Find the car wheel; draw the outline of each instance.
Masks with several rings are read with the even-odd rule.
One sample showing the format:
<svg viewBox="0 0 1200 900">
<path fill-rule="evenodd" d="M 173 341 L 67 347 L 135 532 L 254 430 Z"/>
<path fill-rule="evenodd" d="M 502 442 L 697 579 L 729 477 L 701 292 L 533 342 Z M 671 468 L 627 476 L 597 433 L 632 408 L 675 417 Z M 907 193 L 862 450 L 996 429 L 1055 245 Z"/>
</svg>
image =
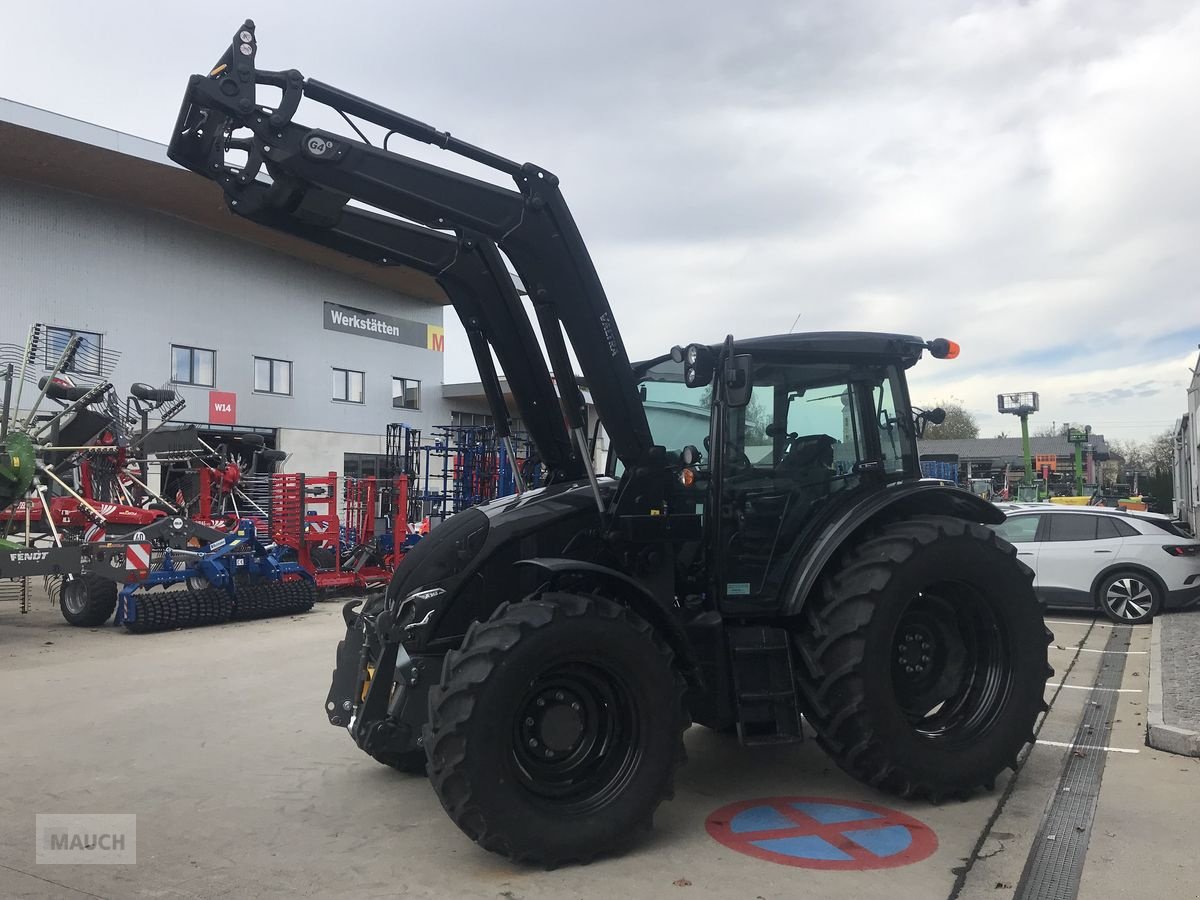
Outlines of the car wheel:
<svg viewBox="0 0 1200 900">
<path fill-rule="evenodd" d="M 1098 588 L 1098 602 L 1105 614 L 1115 623 L 1130 625 L 1148 623 L 1160 609 L 1162 599 L 1160 590 L 1149 576 L 1136 572 L 1128 571 L 1114 573 L 1105 578 Z"/>
</svg>

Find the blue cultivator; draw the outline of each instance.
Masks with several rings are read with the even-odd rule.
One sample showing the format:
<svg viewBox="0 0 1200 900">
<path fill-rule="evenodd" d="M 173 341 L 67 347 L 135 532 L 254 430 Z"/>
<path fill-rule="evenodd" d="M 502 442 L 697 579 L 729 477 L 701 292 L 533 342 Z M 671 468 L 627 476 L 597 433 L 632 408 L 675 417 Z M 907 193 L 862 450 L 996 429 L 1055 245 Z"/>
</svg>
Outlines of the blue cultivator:
<svg viewBox="0 0 1200 900">
<path fill-rule="evenodd" d="M 168 535 L 150 534 L 151 529 L 135 533 L 130 542 L 109 542 L 97 547 L 92 571 L 122 582 L 114 624 L 123 624 L 130 632 L 147 632 L 304 612 L 312 608 L 316 598 L 313 577 L 296 562 L 283 559 L 285 548 L 262 542 L 253 521 L 241 520 L 235 530 L 224 535 L 179 518 L 163 520 L 163 529 L 173 533 Z M 183 589 L 151 592 L 151 588 L 185 585 Z"/>
</svg>

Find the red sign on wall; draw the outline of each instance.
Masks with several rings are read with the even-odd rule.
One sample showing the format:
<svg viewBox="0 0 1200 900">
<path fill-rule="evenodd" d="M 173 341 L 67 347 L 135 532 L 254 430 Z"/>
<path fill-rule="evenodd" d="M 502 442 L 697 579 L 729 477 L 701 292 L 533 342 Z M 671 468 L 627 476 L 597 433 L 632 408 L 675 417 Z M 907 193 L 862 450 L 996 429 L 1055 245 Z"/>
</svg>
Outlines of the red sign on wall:
<svg viewBox="0 0 1200 900">
<path fill-rule="evenodd" d="M 209 420 L 211 424 L 236 425 L 236 392 L 209 391 Z"/>
</svg>

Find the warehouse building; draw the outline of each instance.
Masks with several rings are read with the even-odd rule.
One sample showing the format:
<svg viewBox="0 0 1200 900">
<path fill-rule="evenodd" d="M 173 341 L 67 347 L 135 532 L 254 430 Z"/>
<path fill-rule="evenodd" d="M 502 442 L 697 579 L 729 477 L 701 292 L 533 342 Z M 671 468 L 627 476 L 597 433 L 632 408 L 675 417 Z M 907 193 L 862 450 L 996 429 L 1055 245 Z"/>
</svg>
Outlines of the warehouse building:
<svg viewBox="0 0 1200 900">
<path fill-rule="evenodd" d="M 998 478 L 1007 470 L 1018 478 L 1024 470 L 1023 444 L 1021 437 L 1013 438 L 988 438 L 925 440 L 919 443 L 921 461 L 950 463 L 958 466 L 960 482 L 965 482 L 972 478 Z M 1056 477 L 1074 473 L 1075 446 L 1069 443 L 1063 434 L 1052 437 L 1030 437 L 1030 450 L 1036 472 L 1041 473 L 1045 467 Z M 1110 459 L 1110 451 L 1103 435 L 1092 433 L 1083 448 L 1082 459 L 1085 468 L 1084 481 L 1089 484 L 1095 483 L 1098 475 L 1098 464 Z"/>
<path fill-rule="evenodd" d="M 229 214 L 219 189 L 168 161 L 165 146 L 0 98 L 0 289 L 6 314 L 0 324 L 0 343 L 23 344 L 33 321 L 52 326 L 38 359 L 47 366 L 72 333 L 105 353 L 120 353 L 113 381 L 123 393 L 131 383 L 171 384 L 188 405 L 177 421 L 194 423 L 215 442 L 230 434 L 257 432 L 269 446 L 286 451 L 290 471 L 342 471 L 350 460 L 360 472 L 383 454 L 387 423 L 400 422 L 423 429 L 483 410 L 482 395 L 458 398 L 456 408 L 442 395 L 445 296 L 432 278 L 402 267 L 374 266 L 258 226 Z"/>
<path fill-rule="evenodd" d="M 1175 441 L 1175 457 L 1173 471 L 1173 513 L 1175 518 L 1187 523 L 1193 534 L 1200 534 L 1200 358 L 1192 371 L 1192 377 L 1186 392 L 1186 411 L 1176 423 L 1174 431 Z"/>
</svg>

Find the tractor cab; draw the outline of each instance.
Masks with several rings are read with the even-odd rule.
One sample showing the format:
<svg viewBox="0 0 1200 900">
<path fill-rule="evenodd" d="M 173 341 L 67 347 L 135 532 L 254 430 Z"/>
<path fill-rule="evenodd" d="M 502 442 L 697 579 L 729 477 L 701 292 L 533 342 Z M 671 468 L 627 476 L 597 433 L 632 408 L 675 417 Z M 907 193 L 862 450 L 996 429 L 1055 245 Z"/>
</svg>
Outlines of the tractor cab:
<svg viewBox="0 0 1200 900">
<path fill-rule="evenodd" d="M 918 422 L 910 406 L 904 372 L 920 358 L 925 342 L 913 336 L 857 333 L 812 333 L 758 338 L 734 343 L 731 351 L 745 370 L 746 384 L 733 396 L 721 391 L 714 403 L 714 384 L 688 386 L 687 372 L 699 365 L 702 381 L 723 348 L 692 345 L 634 367 L 652 437 L 681 468 L 676 504 L 700 510 L 706 521 L 706 542 L 721 552 L 711 568 L 715 581 L 709 588 L 727 611 L 752 611 L 777 604 L 800 547 L 842 511 L 885 484 L 920 479 L 916 445 Z M 623 469 L 618 461 L 609 466 L 609 474 L 619 475 Z"/>
</svg>

